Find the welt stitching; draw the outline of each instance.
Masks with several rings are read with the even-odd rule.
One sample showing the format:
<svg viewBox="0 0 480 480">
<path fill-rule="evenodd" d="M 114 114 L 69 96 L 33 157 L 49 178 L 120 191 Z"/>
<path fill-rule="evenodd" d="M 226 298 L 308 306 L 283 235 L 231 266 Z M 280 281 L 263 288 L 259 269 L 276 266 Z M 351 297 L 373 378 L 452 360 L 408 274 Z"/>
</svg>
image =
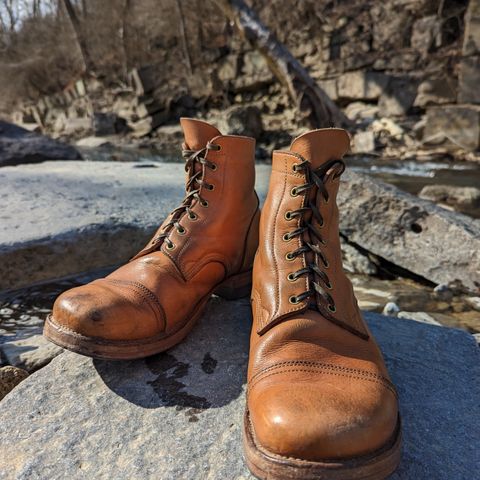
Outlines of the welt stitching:
<svg viewBox="0 0 480 480">
<path fill-rule="evenodd" d="M 315 462 L 291 456 L 286 456 L 278 454 L 268 451 L 268 456 L 269 455 L 281 460 L 292 460 L 301 464 L 299 467 L 306 472 L 310 472 L 314 468 L 318 467 L 318 462 Z M 261 448 L 265 451 L 267 451 L 261 444 L 258 440 L 249 414 L 248 414 L 247 418 L 249 430 L 253 441 L 256 446 Z M 396 433 L 396 438 L 398 438 L 398 433 Z M 333 463 L 337 463 L 334 459 Z M 397 421 L 397 429 L 398 427 L 398 420 Z"/>
<path fill-rule="evenodd" d="M 310 373 L 318 373 L 318 370 L 323 370 L 323 373 L 330 375 L 338 376 L 360 380 L 364 380 L 373 382 L 381 385 L 385 387 L 391 391 L 396 395 L 396 391 L 387 383 L 379 379 L 370 378 L 366 376 L 357 375 L 349 374 L 341 372 L 334 372 L 328 369 L 318 367 L 317 370 L 305 368 L 292 369 L 288 369 L 272 372 L 259 378 L 248 386 L 248 389 L 251 390 L 262 380 L 266 378 L 271 376 L 276 375 L 283 373 L 301 372 Z"/>
</svg>

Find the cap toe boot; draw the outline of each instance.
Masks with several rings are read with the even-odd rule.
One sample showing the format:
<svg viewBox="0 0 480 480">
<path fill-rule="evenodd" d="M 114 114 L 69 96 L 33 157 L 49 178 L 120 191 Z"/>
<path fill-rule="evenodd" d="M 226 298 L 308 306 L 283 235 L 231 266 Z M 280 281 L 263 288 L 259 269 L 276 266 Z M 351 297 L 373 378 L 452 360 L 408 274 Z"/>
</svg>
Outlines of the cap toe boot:
<svg viewBox="0 0 480 480">
<path fill-rule="evenodd" d="M 252 296 L 253 326 L 251 337 L 244 443 L 248 466 L 259 478 L 271 480 L 298 479 L 384 479 L 398 466 L 400 452 L 400 434 L 397 395 L 386 369 L 381 353 L 360 313 L 351 285 L 342 268 L 336 199 L 341 174 L 345 167 L 341 159 L 349 148 L 349 135 L 341 129 L 327 129 L 308 132 L 294 140 L 289 151 L 274 151 L 269 191 L 260 221 L 260 242 L 254 265 Z"/>
<path fill-rule="evenodd" d="M 176 344 L 190 331 L 211 295 L 215 292 L 229 299 L 250 294 L 252 264 L 258 241 L 258 228 L 259 216 L 258 199 L 254 191 L 254 138 L 222 135 L 215 127 L 199 120 L 181 119 L 185 140 L 183 151 L 186 162 L 186 188 L 185 199 L 165 220 L 149 243 L 129 262 L 106 277 L 63 293 L 55 302 L 52 314 L 46 321 L 44 333 L 48 339 L 68 349 L 90 356 L 111 359 L 127 359 L 143 357 L 162 351 Z"/>
</svg>

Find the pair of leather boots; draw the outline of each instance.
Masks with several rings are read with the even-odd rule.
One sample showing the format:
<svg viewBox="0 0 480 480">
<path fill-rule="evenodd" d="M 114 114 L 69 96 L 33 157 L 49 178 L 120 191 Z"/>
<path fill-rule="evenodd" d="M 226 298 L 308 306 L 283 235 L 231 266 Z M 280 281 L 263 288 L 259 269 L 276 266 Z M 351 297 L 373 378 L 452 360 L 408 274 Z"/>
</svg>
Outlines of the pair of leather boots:
<svg viewBox="0 0 480 480">
<path fill-rule="evenodd" d="M 214 127 L 196 119 L 181 120 L 185 139 L 182 151 L 186 160 L 186 195 L 181 205 L 168 216 L 149 243 L 128 263 L 104 278 L 61 294 L 45 324 L 45 336 L 60 346 L 85 355 L 107 359 L 135 359 L 164 351 L 181 341 L 195 324 L 212 293 L 231 300 L 251 294 L 253 316 L 244 431 L 245 456 L 250 470 L 261 479 L 276 480 L 299 479 L 373 480 L 387 478 L 399 463 L 401 435 L 396 392 L 391 382 L 380 351 L 360 313 L 350 282 L 342 269 L 336 197 L 344 164 L 341 159 L 349 148 L 349 135 L 342 129 L 311 130 L 293 141 L 289 150 L 274 152 L 269 192 L 261 215 L 254 187 L 254 138 L 223 135 Z"/>
</svg>

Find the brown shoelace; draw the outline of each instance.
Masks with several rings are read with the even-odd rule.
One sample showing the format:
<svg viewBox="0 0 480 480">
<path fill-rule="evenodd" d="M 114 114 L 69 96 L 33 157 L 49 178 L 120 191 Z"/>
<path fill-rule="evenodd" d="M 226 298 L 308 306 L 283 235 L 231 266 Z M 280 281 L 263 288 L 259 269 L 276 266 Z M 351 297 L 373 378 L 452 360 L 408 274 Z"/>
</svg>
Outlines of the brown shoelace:
<svg viewBox="0 0 480 480">
<path fill-rule="evenodd" d="M 208 201 L 201 197 L 201 189 L 213 190 L 215 185 L 205 182 L 206 169 L 208 168 L 214 172 L 217 168 L 216 164 L 206 159 L 209 150 L 216 151 L 220 150 L 220 146 L 209 142 L 204 148 L 197 150 L 186 149 L 182 150 L 182 157 L 186 160 L 185 167 L 188 179 L 186 183 L 185 190 L 186 194 L 180 206 L 174 209 L 170 214 L 171 218 L 169 222 L 164 225 L 162 229 L 162 233 L 155 238 L 155 243 L 166 242 L 166 248 L 170 250 L 175 247 L 174 243 L 168 238 L 170 232 L 174 227 L 181 236 L 188 232 L 180 223 L 182 217 L 186 213 L 191 220 L 197 220 L 197 215 L 191 209 L 195 200 L 204 208 L 208 208 Z"/>
<path fill-rule="evenodd" d="M 326 246 L 326 242 L 311 221 L 312 218 L 316 219 L 321 228 L 325 222 L 317 206 L 322 201 L 329 202 L 329 195 L 324 183 L 325 174 L 332 168 L 337 170 L 334 174 L 334 178 L 339 177 L 345 169 L 345 163 L 340 160 L 332 160 L 313 171 L 310 162 L 304 160 L 293 167 L 296 172 L 304 172 L 306 179 L 306 183 L 292 189 L 291 195 L 296 196 L 316 188 L 314 203 L 310 197 L 305 200 L 304 206 L 296 210 L 286 212 L 285 217 L 287 221 L 300 216 L 300 224 L 297 229 L 284 235 L 284 240 L 288 242 L 291 238 L 298 237 L 302 238 L 302 244 L 298 249 L 287 254 L 287 260 L 293 260 L 301 255 L 313 254 L 314 261 L 309 263 L 303 268 L 289 274 L 288 278 L 291 282 L 303 275 L 308 275 L 310 279 L 310 284 L 313 288 L 299 294 L 291 296 L 289 300 L 291 304 L 297 304 L 308 298 L 312 300 L 308 307 L 317 310 L 317 296 L 327 307 L 330 312 L 334 313 L 336 309 L 333 297 L 327 292 L 333 287 L 327 275 L 320 267 L 328 268 L 329 264 L 325 255 L 321 250 L 320 245 Z M 310 241 L 305 240 L 305 232 L 309 233 Z M 308 221 L 304 220 L 307 213 L 311 214 Z"/>
</svg>

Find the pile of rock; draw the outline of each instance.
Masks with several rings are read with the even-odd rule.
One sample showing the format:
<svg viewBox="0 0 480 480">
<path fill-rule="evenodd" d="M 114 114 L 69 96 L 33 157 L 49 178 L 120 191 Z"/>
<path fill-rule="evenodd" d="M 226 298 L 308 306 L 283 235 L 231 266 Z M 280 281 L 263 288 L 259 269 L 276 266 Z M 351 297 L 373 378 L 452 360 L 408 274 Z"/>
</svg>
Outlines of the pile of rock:
<svg viewBox="0 0 480 480">
<path fill-rule="evenodd" d="M 40 134 L 6 122 L 0 121 L 0 167 L 25 163 L 36 163 L 48 160 L 77 160 L 81 158 L 79 152 L 71 146 L 52 139 Z"/>
<path fill-rule="evenodd" d="M 468 7 L 462 2 L 442 4 L 441 8 L 429 1 L 388 0 L 382 4 L 366 0 L 349 5 L 325 6 L 325 18 L 318 29 L 315 18 L 299 23 L 299 16 L 310 15 L 306 6 L 298 5 L 293 19 L 279 13 L 273 16 L 265 2 L 259 2 L 257 8 L 262 19 L 273 32 L 295 31 L 295 35 L 282 39 L 293 54 L 354 123 L 354 152 L 361 154 L 378 154 L 388 157 L 409 157 L 421 148 L 433 149 L 444 153 L 450 151 L 472 152 L 480 148 L 480 67 L 480 43 L 479 36 L 480 0 L 470 0 Z M 299 130 L 299 120 L 284 88 L 280 86 L 263 55 L 232 35 L 224 38 L 214 63 L 196 66 L 194 72 L 181 77 L 178 72 L 165 79 L 165 64 L 144 65 L 131 71 L 124 87 L 107 87 L 94 79 L 80 80 L 57 95 L 42 99 L 34 105 L 26 105 L 15 120 L 32 128 L 38 126 L 55 136 L 111 135 L 128 130 L 137 138 L 153 135 L 156 129 L 183 115 L 200 115 L 221 119 L 224 111 L 233 105 L 239 108 L 255 107 L 260 111 L 263 128 L 272 138 L 278 130 L 291 133 Z M 274 144 L 266 134 L 265 145 Z"/>
<path fill-rule="evenodd" d="M 129 76 L 129 84 L 121 87 L 108 88 L 96 79 L 81 79 L 57 94 L 52 96 L 46 96 L 34 103 L 27 103 L 12 115 L 14 122 L 31 130 L 39 130 L 50 135 L 55 138 L 64 137 L 71 139 L 77 139 L 89 136 L 106 137 L 130 132 L 132 136 L 137 138 L 147 135 L 166 121 L 168 117 L 168 110 L 153 97 L 155 85 L 152 79 L 153 73 L 150 67 L 132 70 Z"/>
</svg>

